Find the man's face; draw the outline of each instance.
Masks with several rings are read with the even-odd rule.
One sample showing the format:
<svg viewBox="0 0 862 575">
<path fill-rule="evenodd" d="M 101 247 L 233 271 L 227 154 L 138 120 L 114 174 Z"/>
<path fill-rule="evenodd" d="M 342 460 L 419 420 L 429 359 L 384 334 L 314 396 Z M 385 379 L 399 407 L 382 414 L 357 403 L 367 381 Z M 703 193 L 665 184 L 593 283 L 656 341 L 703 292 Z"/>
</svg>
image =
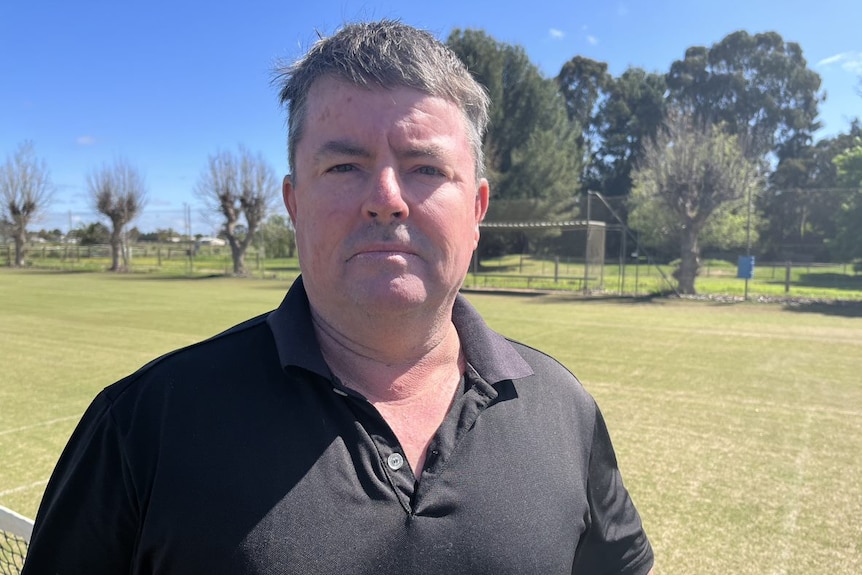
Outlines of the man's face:
<svg viewBox="0 0 862 575">
<path fill-rule="evenodd" d="M 460 286 L 479 238 L 479 225 L 489 204 L 487 181 L 476 182 L 476 171 L 464 118 L 456 104 L 409 88 L 367 90 L 333 78 L 316 80 L 308 95 L 303 134 L 297 144 L 293 180 L 284 179 L 284 201 L 294 223 L 304 282 L 314 307 L 332 313 L 346 305 L 360 305 L 368 315 L 404 311 L 425 305 L 438 307 L 452 299 Z"/>
</svg>

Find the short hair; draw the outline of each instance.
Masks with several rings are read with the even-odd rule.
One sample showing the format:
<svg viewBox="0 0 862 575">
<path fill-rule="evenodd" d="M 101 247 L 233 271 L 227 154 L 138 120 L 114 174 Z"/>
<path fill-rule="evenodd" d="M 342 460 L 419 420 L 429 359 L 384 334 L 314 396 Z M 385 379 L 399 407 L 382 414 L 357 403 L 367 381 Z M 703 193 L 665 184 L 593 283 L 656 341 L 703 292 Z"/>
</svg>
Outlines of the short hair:
<svg viewBox="0 0 862 575">
<path fill-rule="evenodd" d="M 288 110 L 288 159 L 291 170 L 295 169 L 296 147 L 303 134 L 309 90 L 316 81 L 324 77 L 333 77 L 361 87 L 390 89 L 398 87 L 412 88 L 431 96 L 439 97 L 454 103 L 461 109 L 466 125 L 476 167 L 477 181 L 484 173 L 484 157 L 482 149 L 482 140 L 488 122 L 490 101 L 485 90 L 473 77 L 455 53 L 429 33 L 397 21 L 383 19 L 379 21 L 347 24 L 330 37 L 319 39 L 306 54 L 292 64 L 276 69 L 273 83 L 280 88 L 279 100 Z"/>
</svg>

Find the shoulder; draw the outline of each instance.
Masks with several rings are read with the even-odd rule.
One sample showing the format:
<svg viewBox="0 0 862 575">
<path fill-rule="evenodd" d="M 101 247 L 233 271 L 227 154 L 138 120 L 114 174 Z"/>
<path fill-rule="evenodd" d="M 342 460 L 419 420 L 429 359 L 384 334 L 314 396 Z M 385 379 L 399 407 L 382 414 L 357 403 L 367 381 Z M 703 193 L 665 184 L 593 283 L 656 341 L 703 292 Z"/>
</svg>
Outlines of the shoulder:
<svg viewBox="0 0 862 575">
<path fill-rule="evenodd" d="M 170 352 L 151 361 L 133 373 L 104 389 L 100 396 L 109 404 L 130 400 L 129 396 L 157 392 L 167 392 L 182 387 L 198 387 L 201 382 L 214 383 L 268 366 L 279 366 L 271 331 L 266 323 L 267 313 L 236 325 L 206 340 Z"/>
<path fill-rule="evenodd" d="M 583 386 L 579 379 L 564 365 L 554 357 L 540 350 L 528 345 L 511 339 L 506 339 L 515 351 L 533 370 L 533 375 L 524 378 L 526 384 L 536 386 L 546 392 L 552 392 L 565 393 L 582 402 L 594 407 L 594 402 L 591 396 Z"/>
</svg>

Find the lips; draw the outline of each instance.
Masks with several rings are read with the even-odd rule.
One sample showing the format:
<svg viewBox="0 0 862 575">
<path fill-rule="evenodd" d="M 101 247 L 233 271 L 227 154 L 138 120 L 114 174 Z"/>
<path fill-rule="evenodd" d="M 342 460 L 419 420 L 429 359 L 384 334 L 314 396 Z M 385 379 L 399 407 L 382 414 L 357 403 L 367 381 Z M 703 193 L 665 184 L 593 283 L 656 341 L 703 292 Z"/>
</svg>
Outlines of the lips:
<svg viewBox="0 0 862 575">
<path fill-rule="evenodd" d="M 416 252 L 411 247 L 400 244 L 378 244 L 376 245 L 364 246 L 354 251 L 348 260 L 355 258 L 380 258 L 384 259 L 394 256 L 417 256 Z"/>
<path fill-rule="evenodd" d="M 378 252 L 389 253 L 405 253 L 415 255 L 415 251 L 409 246 L 401 244 L 379 244 L 381 245 L 364 246 L 356 251 L 357 254 L 364 253 L 374 253 Z"/>
</svg>

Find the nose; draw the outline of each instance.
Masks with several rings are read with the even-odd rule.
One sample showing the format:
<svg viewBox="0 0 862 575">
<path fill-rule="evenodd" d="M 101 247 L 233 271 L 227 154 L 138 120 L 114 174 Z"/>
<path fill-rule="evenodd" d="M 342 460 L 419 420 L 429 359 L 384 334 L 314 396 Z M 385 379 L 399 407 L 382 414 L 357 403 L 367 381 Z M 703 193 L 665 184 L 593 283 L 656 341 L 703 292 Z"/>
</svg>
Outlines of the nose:
<svg viewBox="0 0 862 575">
<path fill-rule="evenodd" d="M 403 220 L 408 216 L 409 208 L 403 196 L 402 184 L 396 171 L 389 166 L 380 170 L 373 182 L 373 187 L 366 199 L 363 209 L 366 216 L 378 222 L 387 224 L 395 220 Z"/>
</svg>

